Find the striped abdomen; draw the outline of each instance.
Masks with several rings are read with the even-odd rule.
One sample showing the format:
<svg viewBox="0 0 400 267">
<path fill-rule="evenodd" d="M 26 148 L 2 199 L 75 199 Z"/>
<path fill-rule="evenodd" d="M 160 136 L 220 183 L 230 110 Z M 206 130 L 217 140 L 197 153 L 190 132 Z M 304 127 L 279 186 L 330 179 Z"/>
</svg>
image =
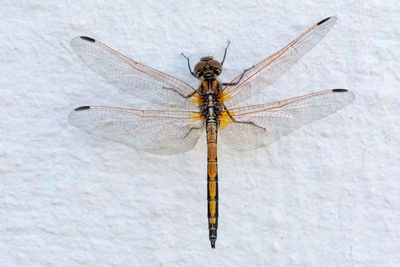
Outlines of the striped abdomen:
<svg viewBox="0 0 400 267">
<path fill-rule="evenodd" d="M 207 173 L 208 214 L 209 239 L 211 243 L 211 247 L 215 249 L 215 242 L 217 237 L 218 219 L 218 177 L 217 154 L 217 122 L 212 120 L 207 122 L 206 126 L 207 138 L 207 160 L 208 164 Z"/>
</svg>

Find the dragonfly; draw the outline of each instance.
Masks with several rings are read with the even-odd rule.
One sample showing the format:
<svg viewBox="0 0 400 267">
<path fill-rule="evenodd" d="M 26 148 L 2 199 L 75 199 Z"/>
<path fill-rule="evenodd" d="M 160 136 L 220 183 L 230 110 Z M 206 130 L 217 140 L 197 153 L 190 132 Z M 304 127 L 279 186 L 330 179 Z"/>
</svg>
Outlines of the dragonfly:
<svg viewBox="0 0 400 267">
<path fill-rule="evenodd" d="M 199 80 L 200 85 L 195 87 L 177 78 L 138 62 L 123 55 L 93 38 L 82 36 L 74 38 L 71 42 L 71 47 L 85 64 L 101 76 L 117 87 L 153 105 L 154 109 L 148 110 L 101 106 L 82 106 L 75 109 L 68 115 L 71 124 L 93 135 L 126 144 L 140 150 L 156 154 L 166 155 L 188 151 L 193 148 L 205 130 L 207 145 L 207 205 L 209 237 L 211 248 L 215 248 L 218 225 L 218 183 L 217 140 L 221 139 L 223 143 L 234 150 L 241 151 L 264 147 L 304 125 L 322 118 L 337 111 L 352 102 L 356 96 L 348 89 L 331 89 L 312 93 L 302 96 L 275 102 L 246 106 L 239 106 L 242 101 L 247 100 L 269 86 L 292 67 L 297 61 L 323 38 L 336 21 L 336 17 L 328 17 L 315 24 L 279 51 L 244 71 L 231 81 L 226 83 L 220 82 L 218 78 L 222 71 L 229 45 L 226 46 L 223 59 L 219 61 L 210 56 L 202 57 L 192 70 L 189 57 L 185 56 L 190 73 Z"/>
</svg>

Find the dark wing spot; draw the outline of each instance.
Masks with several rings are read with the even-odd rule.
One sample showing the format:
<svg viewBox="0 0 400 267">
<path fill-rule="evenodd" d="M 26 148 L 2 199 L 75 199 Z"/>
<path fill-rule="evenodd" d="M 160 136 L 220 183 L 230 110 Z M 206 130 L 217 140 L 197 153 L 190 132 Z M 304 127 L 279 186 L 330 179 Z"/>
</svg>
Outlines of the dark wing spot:
<svg viewBox="0 0 400 267">
<path fill-rule="evenodd" d="M 90 109 L 90 106 L 80 106 L 82 107 L 75 108 L 74 111 L 81 111 Z"/>
<path fill-rule="evenodd" d="M 84 36 L 80 36 L 81 39 L 91 42 L 95 42 L 95 39 L 88 37 Z"/>
<path fill-rule="evenodd" d="M 349 90 L 345 89 L 333 89 L 332 92 L 346 92 Z"/>
<path fill-rule="evenodd" d="M 317 23 L 317 25 L 321 25 L 322 24 L 331 18 L 329 17 L 327 18 L 326 18 Z"/>
</svg>

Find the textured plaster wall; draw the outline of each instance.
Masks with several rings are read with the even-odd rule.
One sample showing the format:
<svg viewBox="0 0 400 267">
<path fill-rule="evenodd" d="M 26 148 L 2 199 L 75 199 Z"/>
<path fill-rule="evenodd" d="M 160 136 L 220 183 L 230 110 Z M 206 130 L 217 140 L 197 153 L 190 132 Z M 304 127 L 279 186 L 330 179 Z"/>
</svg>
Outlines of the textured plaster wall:
<svg viewBox="0 0 400 267">
<path fill-rule="evenodd" d="M 400 141 L 400 75 L 400 4 L 396 1 L 227 1 L 128 1 L 124 4 L 113 1 L 32 1 L 2 0 L 0 13 L 0 266 L 330 266 L 400 266 Z M 220 226 L 216 250 L 211 250 L 208 239 L 206 215 L 206 152 L 204 136 L 191 152 L 170 156 L 156 156 L 137 151 L 127 146 L 93 137 L 69 125 L 67 119 L 69 112 L 77 106 L 90 104 L 135 107 L 141 102 L 114 87 L 86 67 L 71 50 L 69 43 L 74 36 L 85 35 L 96 38 L 136 60 L 176 76 L 195 85 L 197 81 L 189 75 L 185 61 L 179 54 L 183 51 L 195 58 L 209 54 L 221 57 L 227 39 L 232 41 L 222 80 L 228 80 L 246 68 L 278 50 L 314 23 L 330 15 L 336 15 L 339 20 L 325 38 L 282 78 L 250 102 L 255 103 L 284 99 L 328 88 L 350 88 L 356 95 L 356 101 L 338 113 L 302 128 L 264 149 L 240 153 L 221 146 L 219 151 L 220 181 Z"/>
</svg>

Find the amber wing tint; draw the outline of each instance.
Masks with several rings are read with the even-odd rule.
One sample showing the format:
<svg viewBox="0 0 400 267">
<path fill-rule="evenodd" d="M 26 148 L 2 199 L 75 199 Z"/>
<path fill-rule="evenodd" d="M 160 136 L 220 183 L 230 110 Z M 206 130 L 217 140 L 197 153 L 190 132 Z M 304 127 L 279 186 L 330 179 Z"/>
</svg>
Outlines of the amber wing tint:
<svg viewBox="0 0 400 267">
<path fill-rule="evenodd" d="M 243 74 L 239 75 L 229 83 L 234 84 L 238 82 L 240 83 L 235 86 L 226 86 L 224 89 L 224 94 L 227 99 L 224 103 L 229 107 L 234 106 L 256 94 L 270 85 L 294 65 L 297 61 L 323 38 L 336 21 L 336 17 L 330 17 L 314 25 L 279 51 L 255 65 Z"/>
<path fill-rule="evenodd" d="M 172 154 L 187 151 L 193 148 L 203 131 L 201 118 L 199 112 L 183 111 L 159 110 L 140 110 L 121 108 L 97 106 L 79 107 L 70 113 L 69 120 L 71 124 L 87 132 L 97 136 L 116 141 L 132 146 L 138 149 L 156 154 Z"/>
<path fill-rule="evenodd" d="M 231 122 L 224 128 L 220 130 L 220 140 L 229 147 L 236 150 L 248 150 L 266 146 L 275 141 L 281 137 L 289 134 L 298 128 L 304 125 L 320 119 L 333 113 L 347 105 L 354 100 L 354 94 L 348 90 L 342 89 L 334 89 L 314 93 L 286 100 L 264 104 L 230 109 L 229 112 L 232 116 L 234 120 L 247 123 L 237 123 Z"/>
<path fill-rule="evenodd" d="M 181 95 L 188 95 L 196 91 L 193 87 L 182 81 L 172 76 L 149 67 L 133 60 L 119 53 L 111 48 L 96 40 L 86 37 L 76 37 L 71 42 L 71 46 L 78 56 L 92 69 L 111 83 L 123 90 L 139 98 L 156 104 L 189 109 L 196 109 L 197 105 L 188 99 L 182 97 Z"/>
</svg>

